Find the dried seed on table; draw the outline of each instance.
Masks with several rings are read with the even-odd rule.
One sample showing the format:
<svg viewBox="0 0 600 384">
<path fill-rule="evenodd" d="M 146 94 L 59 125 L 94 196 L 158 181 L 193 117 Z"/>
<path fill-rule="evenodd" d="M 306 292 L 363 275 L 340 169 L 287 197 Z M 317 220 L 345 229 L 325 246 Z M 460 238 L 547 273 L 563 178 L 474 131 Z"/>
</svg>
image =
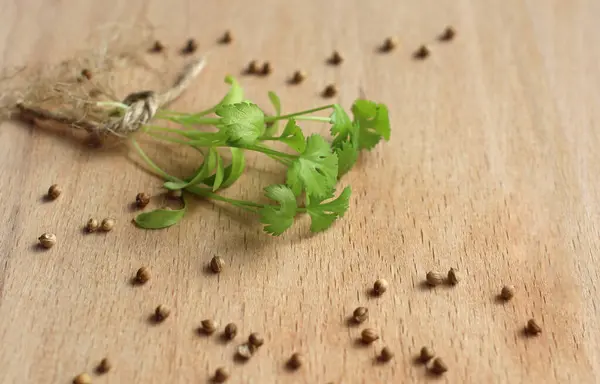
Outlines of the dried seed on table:
<svg viewBox="0 0 600 384">
<path fill-rule="evenodd" d="M 395 37 L 389 37 L 385 39 L 383 45 L 381 46 L 381 50 L 385 52 L 388 52 L 393 50 L 398 44 L 398 39 Z"/>
<path fill-rule="evenodd" d="M 264 339 L 260 334 L 256 333 L 251 333 L 249 336 L 248 340 L 249 344 L 254 345 L 252 346 L 258 347 L 262 346 L 264 343 Z"/>
<path fill-rule="evenodd" d="M 211 319 L 206 319 L 201 322 L 201 331 L 207 334 L 211 334 L 215 332 L 218 327 L 218 323 Z"/>
<path fill-rule="evenodd" d="M 230 323 L 226 325 L 224 331 L 224 335 L 226 339 L 231 340 L 236 337 L 238 330 L 236 324 L 232 323 Z"/>
<path fill-rule="evenodd" d="M 140 208 L 144 208 L 145 207 L 149 204 L 150 200 L 150 196 L 147 194 L 143 192 L 141 192 L 136 195 L 136 206 Z"/>
<path fill-rule="evenodd" d="M 326 86 L 322 93 L 322 96 L 326 98 L 330 98 L 336 96 L 338 91 L 337 90 L 336 86 L 334 84 L 330 84 Z"/>
<path fill-rule="evenodd" d="M 449 26 L 447 27 L 446 27 L 444 31 L 440 37 L 440 40 L 445 41 L 449 41 L 453 39 L 456 33 L 453 27 Z"/>
<path fill-rule="evenodd" d="M 226 367 L 220 367 L 216 369 L 214 376 L 214 381 L 218 383 L 222 383 L 224 382 L 229 378 L 230 374 Z"/>
<path fill-rule="evenodd" d="M 264 63 L 262 68 L 261 70 L 261 74 L 265 76 L 271 74 L 273 69 L 272 68 L 271 64 L 268 61 Z"/>
<path fill-rule="evenodd" d="M 426 279 L 427 283 L 431 286 L 436 286 L 442 284 L 444 281 L 444 276 L 436 272 L 431 271 L 426 274 Z"/>
<path fill-rule="evenodd" d="M 248 359 L 253 355 L 256 349 L 253 345 L 246 343 L 239 345 L 237 349 L 237 355 L 247 360 Z"/>
<path fill-rule="evenodd" d="M 91 218 L 90 218 L 86 224 L 85 229 L 86 231 L 90 233 L 94 232 L 98 230 L 100 226 L 100 224 L 97 219 Z"/>
<path fill-rule="evenodd" d="M 354 310 L 353 315 L 353 320 L 357 323 L 361 323 L 368 319 L 368 309 L 365 307 L 358 307 Z"/>
<path fill-rule="evenodd" d="M 441 374 L 445 373 L 448 369 L 447 365 L 445 363 L 440 357 L 436 357 L 433 361 L 430 370 L 435 374 L 441 375 Z"/>
<path fill-rule="evenodd" d="M 259 72 L 259 68 L 258 63 L 256 60 L 252 60 L 248 65 L 246 72 L 249 74 L 256 74 Z"/>
<path fill-rule="evenodd" d="M 107 358 L 103 358 L 100 362 L 97 368 L 97 371 L 100 373 L 104 373 L 108 372 L 112 368 L 112 364 L 110 360 Z"/>
<path fill-rule="evenodd" d="M 510 286 L 504 286 L 501 291 L 500 295 L 502 299 L 507 301 L 513 298 L 515 293 L 515 287 L 512 285 L 508 285 Z"/>
<path fill-rule="evenodd" d="M 86 68 L 81 71 L 81 76 L 85 77 L 87 80 L 91 80 L 92 78 L 92 72 L 88 69 Z"/>
<path fill-rule="evenodd" d="M 197 50 L 198 46 L 195 40 L 191 38 L 187 40 L 187 42 L 185 47 L 182 49 L 182 53 L 185 54 L 191 54 L 195 52 Z"/>
<path fill-rule="evenodd" d="M 215 273 L 220 273 L 223 269 L 225 264 L 224 260 L 220 257 L 219 256 L 215 256 L 211 259 L 210 264 L 210 266 L 211 270 Z"/>
<path fill-rule="evenodd" d="M 303 364 L 303 359 L 304 361 L 303 355 L 299 353 L 293 353 L 288 361 L 288 366 L 292 369 L 296 369 L 300 368 Z"/>
<path fill-rule="evenodd" d="M 394 354 L 389 347 L 385 346 L 387 347 L 383 347 L 379 356 L 379 359 L 384 362 L 387 362 L 391 360 L 394 356 Z"/>
<path fill-rule="evenodd" d="M 169 308 L 167 306 L 163 305 L 159 305 L 155 310 L 155 320 L 161 322 L 165 320 L 169 316 L 171 312 Z"/>
<path fill-rule="evenodd" d="M 418 50 L 414 53 L 414 57 L 419 59 L 423 59 L 427 58 L 430 54 L 430 50 L 427 45 L 423 45 L 418 48 Z"/>
<path fill-rule="evenodd" d="M 379 336 L 375 330 L 371 328 L 365 328 L 361 333 L 361 338 L 363 343 L 369 344 L 379 339 Z"/>
<path fill-rule="evenodd" d="M 91 384 L 92 382 L 91 377 L 86 373 L 82 373 L 75 377 L 73 381 L 73 384 Z"/>
<path fill-rule="evenodd" d="M 425 346 L 421 348 L 419 358 L 422 362 L 427 362 L 432 359 L 435 355 L 434 351 L 428 347 L 426 346 Z"/>
<path fill-rule="evenodd" d="M 163 51 L 164 49 L 164 45 L 158 40 L 156 40 L 150 50 L 150 52 L 157 53 L 159 53 Z"/>
<path fill-rule="evenodd" d="M 452 285 L 457 285 L 460 280 L 459 276 L 459 272 L 455 269 L 454 268 L 450 268 L 450 269 L 447 276 L 448 282 Z"/>
<path fill-rule="evenodd" d="M 534 319 L 530 319 L 527 323 L 526 328 L 527 333 L 531 334 L 532 335 L 537 335 L 542 332 L 542 330 L 540 326 Z"/>
<path fill-rule="evenodd" d="M 48 190 L 47 195 L 49 199 L 54 200 L 58 198 L 62 192 L 62 189 L 56 184 L 54 184 L 50 186 Z"/>
<path fill-rule="evenodd" d="M 328 61 L 330 64 L 334 65 L 338 65 L 342 63 L 343 62 L 343 58 L 339 52 L 338 51 L 334 51 Z"/>
<path fill-rule="evenodd" d="M 374 293 L 378 295 L 381 295 L 388 290 L 389 284 L 386 279 L 379 279 L 375 281 L 373 289 Z"/>
<path fill-rule="evenodd" d="M 295 71 L 292 77 L 291 82 L 295 84 L 298 84 L 302 83 L 305 79 L 307 75 L 306 76 L 306 72 L 300 70 L 296 70 L 298 71 Z"/>
<path fill-rule="evenodd" d="M 150 279 L 151 275 L 149 269 L 145 267 L 142 267 L 137 270 L 135 279 L 137 283 L 142 284 L 144 284 Z"/>
<path fill-rule="evenodd" d="M 106 232 L 111 231 L 114 227 L 115 224 L 115 220 L 111 218 L 104 218 L 101 224 L 101 229 Z"/>
<path fill-rule="evenodd" d="M 38 239 L 38 240 L 42 247 L 48 249 L 52 247 L 56 244 L 57 240 L 56 235 L 55 235 L 51 233 L 43 233 Z"/>
<path fill-rule="evenodd" d="M 220 40 L 221 43 L 224 44 L 228 44 L 232 42 L 233 41 L 233 37 L 230 31 L 225 31 L 225 32 Z"/>
</svg>

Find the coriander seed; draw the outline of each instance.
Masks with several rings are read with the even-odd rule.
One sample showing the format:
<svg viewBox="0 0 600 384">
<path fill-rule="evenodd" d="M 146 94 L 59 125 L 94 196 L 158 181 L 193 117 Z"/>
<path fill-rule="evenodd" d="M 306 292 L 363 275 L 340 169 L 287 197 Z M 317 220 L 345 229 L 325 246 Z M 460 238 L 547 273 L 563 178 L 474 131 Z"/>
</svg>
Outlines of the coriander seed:
<svg viewBox="0 0 600 384">
<path fill-rule="evenodd" d="M 427 283 L 431 286 L 436 286 L 442 284 L 444 281 L 444 277 L 440 274 L 436 272 L 431 271 L 426 274 L 426 279 Z"/>
<path fill-rule="evenodd" d="M 418 50 L 414 53 L 414 57 L 418 59 L 423 59 L 427 58 L 430 54 L 430 50 L 427 45 L 423 45 L 418 48 Z"/>
<path fill-rule="evenodd" d="M 220 257 L 219 256 L 215 256 L 211 259 L 210 264 L 210 266 L 211 270 L 215 273 L 220 273 L 223 269 L 225 264 L 224 260 Z"/>
<path fill-rule="evenodd" d="M 161 322 L 165 320 L 169 316 L 171 312 L 169 308 L 167 306 L 163 305 L 159 305 L 155 310 L 155 316 L 154 316 L 156 321 Z"/>
<path fill-rule="evenodd" d="M 97 219 L 93 218 L 90 218 L 86 224 L 85 229 L 89 234 L 98 230 L 100 226 L 100 224 Z"/>
<path fill-rule="evenodd" d="M 150 279 L 151 275 L 149 269 L 145 267 L 140 267 L 136 273 L 136 275 L 135 279 L 138 284 L 144 284 Z"/>
<path fill-rule="evenodd" d="M 447 26 L 442 34 L 441 33 L 440 40 L 445 41 L 449 41 L 453 39 L 456 33 L 454 29 L 450 26 L 448 26 L 448 28 Z"/>
<path fill-rule="evenodd" d="M 420 351 L 419 360 L 425 363 L 434 358 L 435 354 L 433 350 L 426 346 L 423 346 Z"/>
<path fill-rule="evenodd" d="M 452 268 L 450 268 L 450 269 L 447 276 L 448 282 L 452 285 L 457 285 L 460 280 L 458 271 L 456 269 Z"/>
<path fill-rule="evenodd" d="M 328 61 L 330 64 L 334 65 L 338 65 L 342 63 L 343 62 L 343 58 L 339 52 L 338 51 L 334 51 Z"/>
<path fill-rule="evenodd" d="M 97 368 L 97 371 L 100 373 L 104 373 L 108 372 L 112 368 L 112 364 L 110 360 L 107 358 L 103 358 L 100 362 Z"/>
<path fill-rule="evenodd" d="M 114 227 L 115 224 L 115 220 L 111 218 L 104 218 L 101 224 L 101 229 L 106 232 L 111 231 Z"/>
<path fill-rule="evenodd" d="M 249 74 L 256 74 L 259 72 L 259 68 L 258 63 L 256 60 L 252 60 L 248 65 L 246 72 Z"/>
<path fill-rule="evenodd" d="M 371 328 L 365 328 L 361 333 L 361 338 L 363 343 L 368 344 L 372 343 L 380 338 L 379 337 L 379 336 L 375 330 Z"/>
<path fill-rule="evenodd" d="M 507 301 L 512 299 L 514 297 L 515 291 L 515 287 L 512 285 L 508 285 L 510 286 L 504 286 L 501 291 L 500 296 L 503 300 Z"/>
<path fill-rule="evenodd" d="M 38 239 L 41 246 L 47 249 L 51 248 L 56 244 L 57 240 L 56 235 L 55 235 L 51 233 L 43 233 Z"/>
<path fill-rule="evenodd" d="M 227 324 L 224 330 L 224 337 L 229 340 L 231 340 L 235 338 L 237 334 L 238 330 L 236 324 L 232 323 L 228 323 L 230 324 Z"/>
<path fill-rule="evenodd" d="M 260 334 L 256 333 L 252 333 L 251 335 L 250 333 L 248 340 L 249 344 L 254 345 L 252 346 L 258 347 L 262 346 L 264 343 L 264 339 Z"/>
<path fill-rule="evenodd" d="M 56 184 L 54 184 L 50 186 L 48 190 L 47 195 L 49 199 L 54 200 L 58 198 L 62 192 L 62 189 Z"/>
<path fill-rule="evenodd" d="M 92 72 L 88 69 L 86 68 L 81 71 L 81 76 L 85 77 L 87 80 L 91 80 L 92 78 Z"/>
<path fill-rule="evenodd" d="M 292 369 L 296 369 L 300 368 L 303 364 L 303 362 L 304 358 L 302 354 L 298 353 L 293 353 L 288 361 L 288 366 Z"/>
<path fill-rule="evenodd" d="M 92 380 L 88 373 L 82 373 L 75 377 L 73 381 L 73 384 L 91 384 L 92 382 Z"/>
<path fill-rule="evenodd" d="M 230 31 L 225 31 L 225 32 L 220 40 L 221 43 L 224 44 L 228 44 L 232 42 L 233 41 L 233 37 Z"/>
<path fill-rule="evenodd" d="M 218 327 L 218 323 L 213 320 L 209 319 L 206 319 L 201 322 L 201 329 L 205 334 L 209 334 L 209 335 L 214 333 Z"/>
<path fill-rule="evenodd" d="M 431 371 L 435 374 L 440 375 L 444 373 L 448 370 L 448 368 L 446 364 L 440 357 L 436 357 L 433 361 L 431 367 Z"/>
<path fill-rule="evenodd" d="M 168 190 L 167 195 L 168 198 L 171 199 L 175 199 L 173 200 L 180 199 L 182 196 L 182 190 L 180 189 L 176 189 L 174 190 Z"/>
<path fill-rule="evenodd" d="M 150 50 L 150 52 L 155 53 L 159 53 L 163 51 L 164 49 L 164 45 L 158 40 L 156 40 Z"/>
<path fill-rule="evenodd" d="M 358 307 L 354 310 L 353 315 L 353 320 L 357 323 L 361 323 L 368 319 L 368 309 L 365 307 Z"/>
<path fill-rule="evenodd" d="M 384 279 L 379 279 L 375 281 L 373 289 L 373 292 L 378 295 L 382 295 L 388 289 L 389 285 L 389 283 Z"/>
<path fill-rule="evenodd" d="M 237 355 L 242 358 L 247 360 L 248 359 L 254 354 L 256 348 L 253 345 L 246 343 L 239 345 L 237 349 Z"/>
<path fill-rule="evenodd" d="M 197 49 L 198 47 L 197 43 L 194 39 L 190 38 L 187 42 L 185 47 L 182 49 L 182 53 L 185 54 L 190 54 L 194 53 Z"/>
<path fill-rule="evenodd" d="M 149 204 L 150 200 L 150 196 L 147 194 L 143 192 L 141 192 L 137 194 L 135 199 L 136 203 L 136 206 L 139 208 L 143 208 L 147 206 Z"/>
<path fill-rule="evenodd" d="M 266 76 L 272 73 L 272 69 L 273 70 L 271 65 L 268 61 L 264 63 L 262 68 L 260 72 L 262 74 L 260 75 Z"/>
<path fill-rule="evenodd" d="M 382 46 L 381 45 L 381 50 L 384 52 L 389 52 L 393 50 L 398 44 L 398 39 L 395 37 L 389 37 L 385 39 Z"/>
<path fill-rule="evenodd" d="M 386 346 L 387 347 L 383 347 L 380 353 L 379 358 L 381 361 L 386 362 L 390 361 L 394 356 L 394 354 L 392 350 L 388 347 Z"/>
<path fill-rule="evenodd" d="M 540 326 L 534 319 L 530 319 L 527 323 L 526 328 L 527 333 L 528 333 L 531 335 L 537 335 L 542 332 L 542 330 Z"/>
<path fill-rule="evenodd" d="M 336 86 L 334 84 L 330 84 L 326 86 L 322 93 L 322 96 L 326 98 L 330 98 L 336 96 L 338 91 L 337 90 Z"/>
<path fill-rule="evenodd" d="M 220 367 L 216 369 L 214 376 L 214 381 L 218 383 L 222 383 L 226 381 L 229 378 L 230 374 L 226 367 Z"/>
<path fill-rule="evenodd" d="M 298 84 L 302 83 L 305 79 L 307 75 L 306 76 L 306 72 L 300 70 L 296 70 L 298 71 L 295 71 L 291 79 L 291 82 L 294 84 Z"/>
</svg>

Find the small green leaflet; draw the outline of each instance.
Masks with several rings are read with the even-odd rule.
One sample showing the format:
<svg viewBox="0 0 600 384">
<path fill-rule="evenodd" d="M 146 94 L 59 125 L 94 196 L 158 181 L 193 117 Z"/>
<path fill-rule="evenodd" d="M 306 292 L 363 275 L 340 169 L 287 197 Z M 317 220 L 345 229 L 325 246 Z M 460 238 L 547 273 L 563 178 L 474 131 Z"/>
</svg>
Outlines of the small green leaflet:
<svg viewBox="0 0 600 384">
<path fill-rule="evenodd" d="M 245 158 L 243 150 L 239 148 L 230 147 L 231 155 L 231 164 L 224 168 L 223 176 L 223 180 L 219 187 L 217 188 L 214 187 L 215 184 L 216 174 L 213 175 L 204 180 L 203 183 L 209 186 L 213 187 L 213 191 L 220 189 L 226 188 L 230 186 L 236 181 L 237 181 L 242 174 L 245 168 Z"/>
<path fill-rule="evenodd" d="M 321 135 L 313 134 L 306 139 L 306 148 L 288 169 L 286 183 L 296 195 L 300 195 L 303 189 L 310 195 L 319 198 L 326 198 L 331 192 L 336 184 L 338 172 L 338 159 L 336 154 L 332 153 L 329 145 Z"/>
<path fill-rule="evenodd" d="M 306 142 L 302 131 L 300 127 L 296 123 L 295 119 L 289 119 L 279 140 L 280 141 L 286 143 L 290 147 L 300 153 L 304 151 L 306 147 Z"/>
<path fill-rule="evenodd" d="M 272 235 L 276 236 L 281 234 L 293 225 L 294 220 L 297 210 L 297 203 L 293 191 L 286 186 L 276 184 L 265 187 L 265 195 L 266 197 L 279 203 L 279 206 L 268 205 L 259 210 L 260 218 L 261 223 L 265 224 L 264 231 Z"/>
<path fill-rule="evenodd" d="M 219 106 L 224 105 L 234 104 L 242 102 L 244 99 L 244 93 L 242 88 L 234 77 L 229 75 L 225 77 L 225 82 L 231 85 L 231 86 L 228 92 L 224 97 L 218 104 Z"/>
<path fill-rule="evenodd" d="M 186 203 L 184 198 L 184 205 L 181 209 L 177 210 L 157 209 L 153 211 L 139 214 L 135 219 L 135 222 L 138 227 L 146 229 L 160 229 L 168 227 L 178 223 L 183 217 L 186 211 Z"/>
<path fill-rule="evenodd" d="M 172 190 L 177 190 L 186 188 L 188 186 L 197 184 L 201 182 L 209 176 L 213 170 L 216 170 L 216 173 L 219 173 L 219 169 L 215 169 L 220 166 L 222 172 L 223 172 L 222 167 L 223 167 L 222 162 L 219 154 L 215 148 L 211 147 L 204 161 L 195 174 L 189 181 L 181 182 L 169 181 L 165 182 L 163 186 L 167 189 Z M 222 176 L 220 176 L 221 182 L 222 180 Z"/>
<path fill-rule="evenodd" d="M 350 142 L 344 141 L 336 148 L 335 147 L 335 152 L 338 157 L 338 178 L 350 171 L 356 162 L 359 154 L 357 146 Z"/>
<path fill-rule="evenodd" d="M 337 198 L 326 203 L 322 203 L 312 198 L 306 208 L 308 213 L 311 218 L 311 232 L 319 232 L 330 228 L 334 221 L 345 214 L 349 206 L 349 200 L 351 193 L 351 187 L 346 187 Z"/>
<path fill-rule="evenodd" d="M 352 107 L 352 111 L 354 116 L 354 121 L 358 123 L 360 131 L 359 136 L 359 148 L 370 150 L 382 139 L 389 140 L 390 136 L 390 125 L 387 107 L 383 104 L 378 104 L 374 102 L 366 100 L 356 100 Z"/>
<path fill-rule="evenodd" d="M 268 91 L 268 96 L 275 110 L 276 114 L 275 116 L 278 117 L 281 115 L 281 104 L 280 99 L 274 92 L 270 91 L 269 93 Z M 275 121 L 266 127 L 265 134 L 267 136 L 273 136 L 278 130 L 278 125 L 279 121 Z"/>
<path fill-rule="evenodd" d="M 219 106 L 215 112 L 220 118 L 220 129 L 228 136 L 228 142 L 234 145 L 249 145 L 254 144 L 257 140 L 265 131 L 265 117 L 263 111 L 255 104 L 247 102 L 240 102 L 240 103 L 224 105 Z"/>
<path fill-rule="evenodd" d="M 334 136 L 332 147 L 336 147 L 343 141 L 347 140 L 352 135 L 357 133 L 348 114 L 342 109 L 340 105 L 336 104 L 333 107 L 334 110 L 330 116 L 331 121 L 332 125 L 330 131 L 331 135 Z"/>
</svg>

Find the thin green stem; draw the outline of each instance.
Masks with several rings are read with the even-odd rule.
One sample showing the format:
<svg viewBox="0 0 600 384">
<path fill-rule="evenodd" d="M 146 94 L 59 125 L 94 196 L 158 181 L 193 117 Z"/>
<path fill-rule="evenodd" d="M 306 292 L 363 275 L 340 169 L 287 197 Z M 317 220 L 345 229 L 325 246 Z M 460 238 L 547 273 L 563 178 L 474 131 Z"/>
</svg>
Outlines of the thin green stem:
<svg viewBox="0 0 600 384">
<path fill-rule="evenodd" d="M 139 154 L 157 174 L 166 179 L 171 181 L 180 182 L 180 180 L 170 175 L 164 171 L 153 162 L 146 154 L 139 145 L 135 139 L 131 139 L 133 145 Z"/>
<path fill-rule="evenodd" d="M 331 119 L 327 117 L 309 116 L 299 116 L 294 119 L 300 121 L 300 120 L 313 121 L 318 121 L 330 123 L 331 121 Z"/>
<path fill-rule="evenodd" d="M 147 132 L 148 135 L 157 139 L 166 141 L 179 144 L 185 145 L 189 145 L 191 144 L 187 141 L 174 138 L 164 135 L 162 135 L 150 132 Z"/>
<path fill-rule="evenodd" d="M 303 111 L 285 115 L 277 116 L 273 116 L 267 117 L 265 118 L 265 122 L 270 122 L 292 118 L 294 117 L 308 114 L 331 108 L 335 105 L 332 105 L 334 104 L 328 105 Z"/>
<path fill-rule="evenodd" d="M 247 145 L 249 146 L 245 146 L 242 148 L 246 149 L 263 153 L 269 155 L 295 160 L 298 156 L 282 152 L 259 146 L 255 145 Z"/>
</svg>

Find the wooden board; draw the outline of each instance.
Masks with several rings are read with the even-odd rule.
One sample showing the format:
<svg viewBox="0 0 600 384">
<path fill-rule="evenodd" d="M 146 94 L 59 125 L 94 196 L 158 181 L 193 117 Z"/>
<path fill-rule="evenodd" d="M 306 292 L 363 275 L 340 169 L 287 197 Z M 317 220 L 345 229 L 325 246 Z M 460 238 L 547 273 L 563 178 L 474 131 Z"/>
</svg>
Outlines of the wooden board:
<svg viewBox="0 0 600 384">
<path fill-rule="evenodd" d="M 594 383 L 600 380 L 598 229 L 600 224 L 599 141 L 600 115 L 600 36 L 597 25 L 600 3 L 591 0 L 351 1 L 110 1 L 102 2 L 32 0 L 0 3 L 0 64 L 4 67 L 39 62 L 56 63 L 87 47 L 90 32 L 109 23 L 129 26 L 150 23 L 179 66 L 178 49 L 192 36 L 211 57 L 207 69 L 174 108 L 187 112 L 208 107 L 225 93 L 224 75 L 238 75 L 249 60 L 270 60 L 275 70 L 269 78 L 240 77 L 249 97 L 264 105 L 268 89 L 278 91 L 287 112 L 324 104 L 318 93 L 328 82 L 337 84 L 341 92 L 335 100 L 348 108 L 362 89 L 367 97 L 387 103 L 391 109 L 392 140 L 366 155 L 342 183 L 353 186 L 353 199 L 347 216 L 326 233 L 309 237 L 305 218 L 280 239 L 264 235 L 256 218 L 224 206 L 192 200 L 189 214 L 178 226 L 155 233 L 134 228 L 129 205 L 140 190 L 160 195 L 160 180 L 138 168 L 133 160 L 115 151 L 89 151 L 65 136 L 10 122 L 0 126 L 0 213 L 0 383 L 68 383 L 78 372 L 89 371 L 97 383 L 206 383 L 217 366 L 229 367 L 232 383 Z M 251 158 L 249 173 L 228 194 L 257 198 L 263 185 L 283 179 L 282 168 L 259 156 Z M 200 337 L 195 330 L 204 318 L 237 323 L 241 331 L 235 343 L 223 344 L 218 337 Z M 381 339 L 368 348 L 356 343 L 362 327 L 347 326 L 347 317 L 361 304 L 371 310 L 367 325 L 379 331 Z M 438 380 L 413 359 L 423 345 L 431 346 L 447 363 L 449 371 Z M 262 332 L 267 342 L 248 363 L 234 362 L 235 348 L 250 331 Z M 446 272 L 452 266 L 462 271 L 462 281 L 453 288 L 423 289 L 426 271 Z M 84 236 L 80 229 L 89 217 L 115 216 L 118 226 L 109 234 Z M 178 172 L 193 169 L 197 160 L 186 153 L 171 155 L 165 164 Z M 35 251 L 36 237 L 48 230 L 58 235 L 58 245 L 46 252 Z M 174 310 L 165 323 L 153 327 L 146 320 L 159 303 Z M 139 266 L 150 267 L 153 277 L 145 287 L 132 287 L 128 282 Z M 382 39 L 398 35 L 402 47 L 386 56 L 375 52 Z M 218 277 L 205 272 L 206 263 L 216 254 L 224 258 L 228 267 Z M 369 297 L 368 290 L 379 276 L 390 281 L 390 289 L 380 298 Z M 504 284 L 515 284 L 517 294 L 510 303 L 500 304 L 495 298 Z M 286 371 L 285 360 L 297 350 L 307 359 L 298 372 Z M 534 316 L 544 329 L 538 337 L 523 337 L 523 325 Z M 112 371 L 101 378 L 93 374 L 94 366 L 106 355 L 115 363 Z M 395 350 L 396 358 L 388 364 L 375 363 L 374 357 L 384 344 Z M 302 86 L 287 86 L 286 79 L 296 69 L 305 69 L 310 75 Z M 47 204 L 41 198 L 50 184 L 59 183 L 64 191 L 58 200 Z M 455 41 L 442 44 L 435 39 L 447 24 L 458 30 Z M 411 59 L 412 51 L 426 42 L 433 52 L 424 62 Z M 340 67 L 327 66 L 325 60 L 335 48 L 346 58 Z M 215 41 L 228 28 L 236 38 L 231 46 L 219 46 Z M 140 79 L 126 78 L 123 89 L 139 90 Z"/>
</svg>

